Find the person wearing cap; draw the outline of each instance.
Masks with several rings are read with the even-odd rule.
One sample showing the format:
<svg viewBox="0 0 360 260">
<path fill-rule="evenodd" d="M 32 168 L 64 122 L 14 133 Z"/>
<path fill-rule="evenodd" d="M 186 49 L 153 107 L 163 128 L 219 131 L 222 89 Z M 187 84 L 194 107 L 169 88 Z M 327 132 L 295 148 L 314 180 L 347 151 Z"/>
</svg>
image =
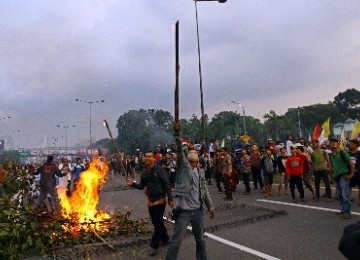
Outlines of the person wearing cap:
<svg viewBox="0 0 360 260">
<path fill-rule="evenodd" d="M 315 193 L 316 195 L 314 201 L 319 201 L 320 197 L 320 183 L 321 179 L 323 180 L 325 187 L 326 202 L 331 202 L 331 191 L 329 177 L 329 167 L 330 163 L 328 154 L 325 150 L 321 148 L 321 145 L 319 140 L 315 140 L 314 143 L 314 150 L 311 156 L 313 164 L 312 165 L 315 177 Z"/>
<path fill-rule="evenodd" d="M 341 204 L 341 210 L 336 214 L 342 215 L 345 220 L 351 218 L 351 213 L 350 190 L 350 179 L 354 176 L 354 172 L 355 168 L 353 162 L 350 157 L 348 153 L 344 151 L 339 148 L 339 141 L 335 138 L 330 138 L 330 148 L 332 152 L 330 156 L 330 171 L 335 182 L 336 190 L 340 200 Z"/>
<path fill-rule="evenodd" d="M 300 199 L 302 202 L 306 202 L 305 198 L 304 197 L 304 191 L 302 177 L 303 179 L 303 161 L 301 157 L 296 153 L 296 150 L 294 146 L 291 146 L 290 148 L 291 154 L 291 156 L 288 156 L 285 165 L 286 174 L 290 184 L 290 190 L 292 198 L 294 202 L 298 202 L 295 196 L 295 187 L 296 187 L 300 195 Z"/>
<path fill-rule="evenodd" d="M 181 244 L 187 233 L 187 228 L 190 223 L 192 227 L 192 231 L 196 244 L 196 259 L 207 259 L 207 253 L 204 232 L 204 215 L 203 204 L 205 204 L 207 208 L 211 218 L 214 217 L 215 212 L 207 185 L 205 175 L 204 169 L 199 168 L 199 156 L 197 151 L 193 150 L 189 151 L 186 157 L 181 148 L 181 142 L 178 135 L 175 135 L 177 147 L 177 163 L 178 169 L 175 187 L 176 187 L 176 191 L 174 192 L 176 204 L 176 214 L 174 232 L 165 259 L 168 260 L 177 259 Z M 174 127 L 175 133 L 180 133 L 180 124 L 175 122 Z"/>
<path fill-rule="evenodd" d="M 349 147 L 349 151 L 348 152 L 351 159 L 352 160 L 355 167 L 354 175 L 353 178 L 350 179 L 350 194 L 353 187 L 358 187 L 358 204 L 360 207 L 360 151 L 358 150 L 359 142 L 357 139 L 350 139 L 348 143 Z"/>
</svg>

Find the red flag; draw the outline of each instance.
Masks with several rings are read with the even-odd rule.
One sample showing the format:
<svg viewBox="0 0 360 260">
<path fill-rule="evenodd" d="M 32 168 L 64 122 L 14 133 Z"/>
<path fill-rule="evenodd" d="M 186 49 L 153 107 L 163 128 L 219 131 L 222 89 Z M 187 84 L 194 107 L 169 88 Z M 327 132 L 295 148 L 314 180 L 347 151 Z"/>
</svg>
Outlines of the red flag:
<svg viewBox="0 0 360 260">
<path fill-rule="evenodd" d="M 320 137 L 322 130 L 322 129 L 319 123 L 318 122 L 315 126 L 312 138 L 313 141 L 318 139 Z"/>
</svg>

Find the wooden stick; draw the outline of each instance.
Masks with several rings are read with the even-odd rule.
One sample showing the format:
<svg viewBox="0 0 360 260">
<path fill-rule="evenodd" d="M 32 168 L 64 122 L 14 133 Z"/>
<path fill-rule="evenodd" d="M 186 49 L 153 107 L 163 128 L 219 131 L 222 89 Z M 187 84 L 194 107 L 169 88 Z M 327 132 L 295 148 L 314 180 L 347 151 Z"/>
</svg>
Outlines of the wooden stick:
<svg viewBox="0 0 360 260">
<path fill-rule="evenodd" d="M 110 248 L 115 251 L 116 250 L 115 247 L 114 247 L 108 242 L 103 238 L 94 230 L 93 232 L 97 238 L 98 238 L 103 242 Z"/>
</svg>

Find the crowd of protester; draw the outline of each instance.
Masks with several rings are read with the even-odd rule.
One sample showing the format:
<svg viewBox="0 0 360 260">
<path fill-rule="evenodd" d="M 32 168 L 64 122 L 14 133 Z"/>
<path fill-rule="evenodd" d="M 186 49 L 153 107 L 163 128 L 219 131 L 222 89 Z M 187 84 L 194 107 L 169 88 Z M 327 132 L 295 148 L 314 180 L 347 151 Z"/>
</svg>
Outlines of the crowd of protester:
<svg viewBox="0 0 360 260">
<path fill-rule="evenodd" d="M 199 166 L 205 170 L 208 185 L 216 185 L 218 194 L 224 194 L 224 200 L 233 201 L 232 193 L 239 190 L 245 195 L 249 195 L 253 192 L 261 192 L 266 200 L 273 196 L 279 196 L 290 195 L 294 203 L 311 201 L 317 202 L 323 198 L 325 202 L 331 202 L 340 199 L 342 206 L 340 213 L 345 219 L 351 218 L 350 206 L 343 206 L 350 203 L 360 205 L 360 189 L 352 192 L 353 188 L 360 188 L 360 154 L 359 141 L 355 139 L 349 140 L 341 147 L 341 141 L 334 138 L 322 141 L 318 140 L 308 141 L 303 139 L 295 140 L 289 135 L 284 143 L 278 142 L 268 139 L 265 146 L 260 146 L 256 143 L 246 143 L 236 149 L 229 149 L 225 147 L 220 147 L 220 143 L 216 141 L 210 143 L 208 151 L 202 146 L 195 147 L 200 157 Z M 160 145 L 154 150 L 156 161 L 167 171 L 173 190 L 176 177 L 176 155 L 171 147 Z M 189 143 L 183 143 L 183 149 L 184 153 L 195 148 Z M 320 195 L 320 185 L 322 181 L 325 188 L 324 192 Z M 309 191 L 310 196 L 305 197 L 305 188 Z M 333 185 L 335 191 L 330 190 Z"/>
<path fill-rule="evenodd" d="M 109 169 L 107 179 L 111 181 L 118 175 L 126 178 L 130 186 L 141 188 L 147 187 L 143 184 L 137 186 L 130 180 L 143 179 L 143 174 L 152 169 L 162 172 L 167 179 L 168 189 L 160 199 L 166 201 L 166 197 L 176 198 L 179 181 L 181 177 L 179 173 L 179 153 L 185 155 L 197 153 L 196 162 L 190 161 L 191 165 L 196 165 L 204 174 L 204 185 L 216 185 L 218 196 L 222 196 L 225 201 L 234 201 L 233 192 L 240 192 L 246 196 L 255 192 L 267 199 L 276 196 L 290 196 L 294 203 L 306 203 L 309 199 L 316 202 L 322 199 L 328 203 L 336 200 L 340 201 L 341 209 L 338 213 L 342 218 L 347 219 L 351 218 L 351 208 L 354 203 L 360 206 L 360 156 L 359 139 L 348 140 L 344 145 L 337 139 L 305 141 L 304 139 L 294 140 L 289 134 L 285 143 L 278 142 L 268 139 L 265 146 L 260 146 L 255 142 L 238 145 L 233 149 L 222 147 L 218 141 L 211 142 L 207 150 L 204 145 L 193 145 L 188 141 L 180 142 L 170 145 L 158 145 L 151 153 L 155 166 L 149 167 L 145 154 L 150 153 L 137 150 L 134 155 L 112 154 L 101 156 L 99 161 L 108 163 Z M 7 177 L 16 175 L 17 180 L 26 179 L 30 188 L 18 191 L 12 198 L 27 203 L 32 200 L 39 206 L 45 205 L 47 213 L 54 214 L 59 214 L 60 210 L 57 189 L 66 188 L 66 195 L 71 196 L 81 176 L 89 168 L 90 160 L 78 158 L 72 159 L 66 155 L 55 161 L 53 156 L 48 156 L 44 163 L 26 165 L 11 163 L 0 163 L 0 197 L 4 195 Z M 151 254 L 156 255 L 159 242 L 167 243 L 169 236 L 159 237 Z M 325 188 L 321 195 L 320 188 L 321 180 Z M 306 197 L 304 189 L 308 189 L 310 196 Z M 332 185 L 336 191 L 332 192 Z"/>
<path fill-rule="evenodd" d="M 300 139 L 294 142 L 289 135 L 285 143 L 275 142 L 270 138 L 265 146 L 260 146 L 255 142 L 251 144 L 243 144 L 241 148 L 231 149 L 220 147 L 220 143 L 216 141 L 211 142 L 207 151 L 203 145 L 194 146 L 188 142 L 182 143 L 182 149 L 185 154 L 190 150 L 197 150 L 200 158 L 200 167 L 204 169 L 208 185 L 216 185 L 219 194 L 225 193 L 224 200 L 233 201 L 232 193 L 241 188 L 243 195 L 248 195 L 257 190 L 264 194 L 265 199 L 275 195 L 279 196 L 291 194 L 294 202 L 307 200 L 304 196 L 304 187 L 310 191 L 312 201 L 319 201 L 323 196 L 327 203 L 339 198 L 339 194 L 331 192 L 331 187 L 335 182 L 332 173 L 332 147 L 339 144 L 338 140 L 332 139 L 321 142 L 317 140 L 311 142 Z M 76 158 L 71 162 L 68 156 L 64 156 L 58 161 L 52 162 L 61 171 L 63 176 L 55 176 L 55 187 L 65 185 L 70 196 L 82 171 L 86 170 L 91 160 Z M 135 178 L 143 164 L 143 152 L 138 151 L 134 155 L 123 155 L 120 161 L 116 153 L 104 157 L 109 166 L 108 178 L 112 180 L 117 175 Z M 153 151 L 156 162 L 162 167 L 169 178 L 170 187 L 175 190 L 177 168 L 176 161 L 176 144 L 170 145 L 158 145 Z M 355 168 L 349 183 L 349 194 L 352 187 L 360 187 L 360 170 L 358 166 L 360 162 L 359 140 L 353 139 L 344 144 L 344 151 L 345 159 L 351 161 Z M 6 175 L 21 168 L 27 172 L 40 174 L 39 170 L 42 164 L 22 165 L 13 164 L 9 166 L 0 163 L 0 195 L 3 191 Z M 350 199 L 360 205 L 360 191 Z M 325 187 L 325 193 L 320 195 L 320 184 L 322 180 Z M 276 180 L 277 189 L 273 189 L 274 180 Z M 36 177 L 38 185 L 40 178 Z"/>
</svg>

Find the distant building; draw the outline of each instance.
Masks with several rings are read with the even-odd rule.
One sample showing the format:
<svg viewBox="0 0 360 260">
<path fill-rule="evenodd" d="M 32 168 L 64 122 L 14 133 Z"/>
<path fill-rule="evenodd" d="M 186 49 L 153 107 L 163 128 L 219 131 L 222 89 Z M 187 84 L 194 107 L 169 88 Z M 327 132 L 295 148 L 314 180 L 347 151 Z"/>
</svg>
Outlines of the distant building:
<svg viewBox="0 0 360 260">
<path fill-rule="evenodd" d="M 0 140 L 0 154 L 3 154 L 5 147 L 5 140 Z"/>
</svg>

